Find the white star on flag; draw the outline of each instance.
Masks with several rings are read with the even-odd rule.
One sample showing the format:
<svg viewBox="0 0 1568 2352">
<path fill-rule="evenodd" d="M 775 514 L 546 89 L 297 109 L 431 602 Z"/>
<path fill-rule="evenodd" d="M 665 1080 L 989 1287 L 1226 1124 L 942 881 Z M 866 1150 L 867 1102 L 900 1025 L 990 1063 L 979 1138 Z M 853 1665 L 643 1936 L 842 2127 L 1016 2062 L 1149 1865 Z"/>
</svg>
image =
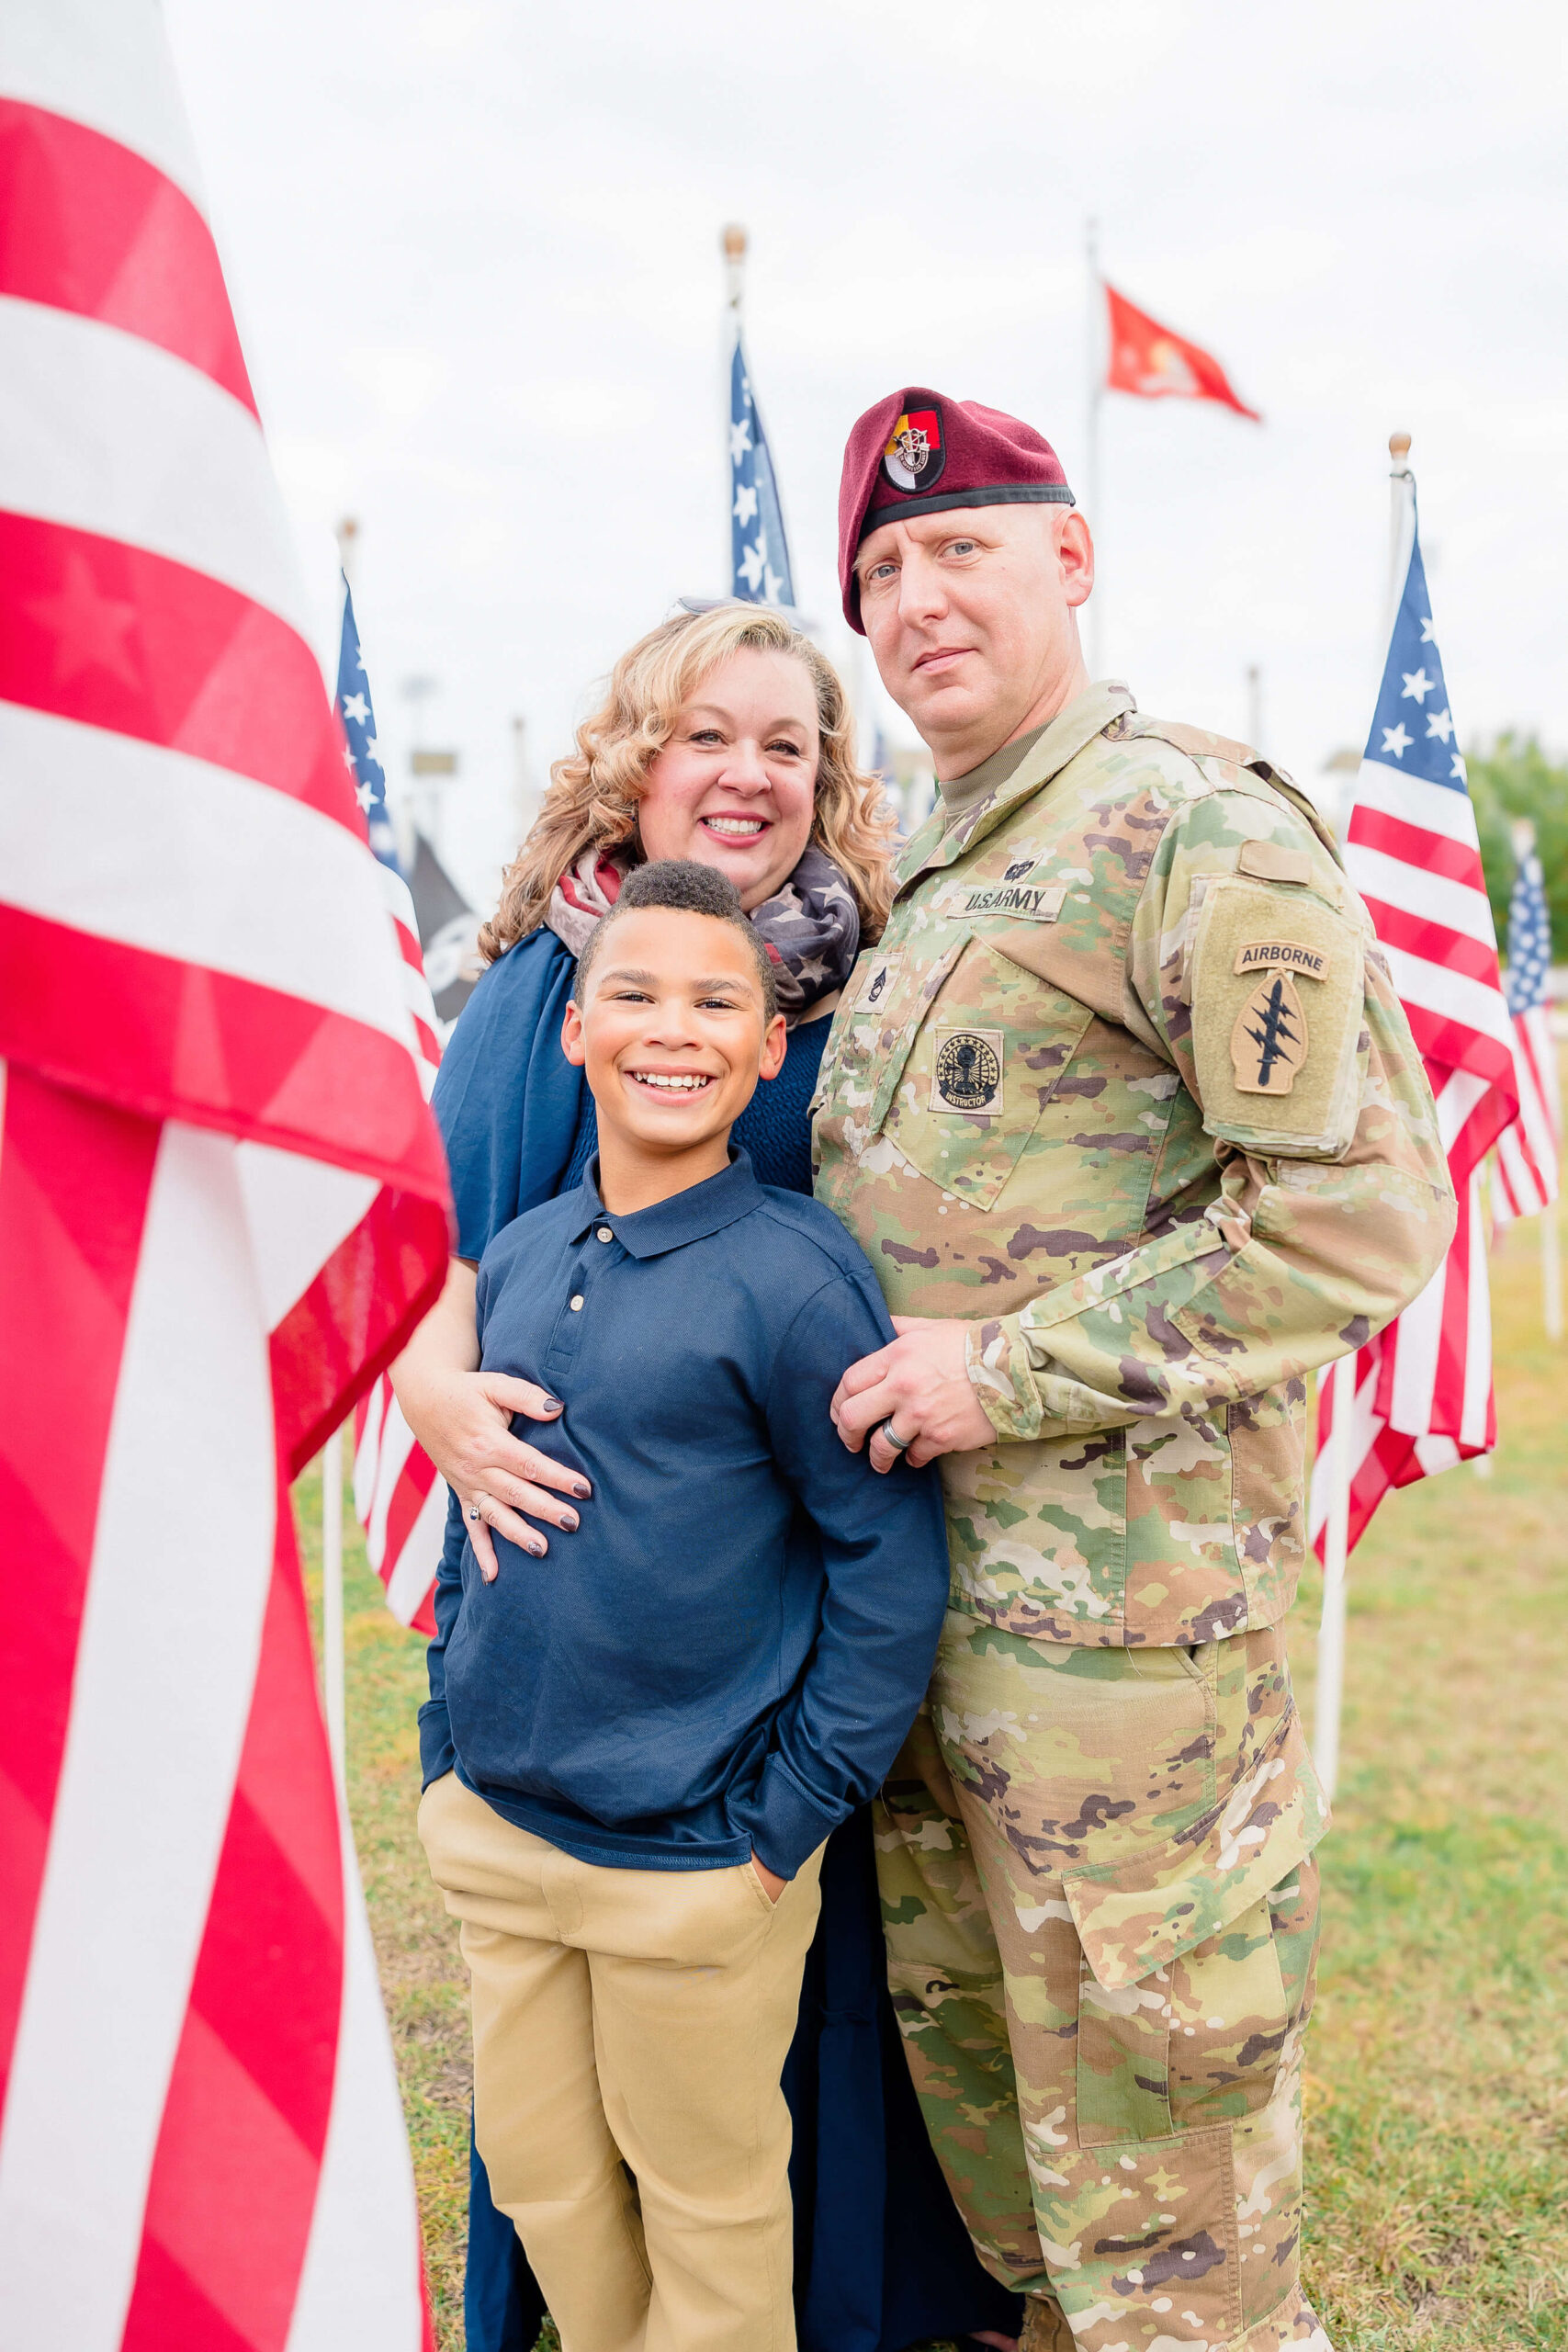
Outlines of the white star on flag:
<svg viewBox="0 0 1568 2352">
<path fill-rule="evenodd" d="M 362 812 L 368 814 L 374 800 L 373 787 L 364 782 L 355 785 L 355 796 Z"/>
<path fill-rule="evenodd" d="M 1403 698 L 1413 698 L 1423 705 L 1427 694 L 1431 691 L 1436 682 L 1427 676 L 1423 667 L 1413 673 L 1401 673 L 1404 679 Z"/>
<path fill-rule="evenodd" d="M 380 767 L 378 739 L 370 735 L 367 739 L 364 756 L 377 765 Z"/>
<path fill-rule="evenodd" d="M 755 594 L 761 582 L 765 567 L 765 537 L 760 535 L 758 539 L 746 548 L 739 568 L 749 588 Z"/>
<path fill-rule="evenodd" d="M 1451 775 L 1461 784 L 1468 784 L 1468 773 L 1467 764 L 1462 755 L 1456 752 L 1452 755 Z"/>
<path fill-rule="evenodd" d="M 730 424 L 730 462 L 737 467 L 751 448 L 750 419 L 742 418 Z"/>
<path fill-rule="evenodd" d="M 739 481 L 732 513 L 735 520 L 743 528 L 757 516 L 759 501 L 757 489 L 751 484 Z"/>
<path fill-rule="evenodd" d="M 1431 618 L 1427 616 L 1420 621 L 1421 642 L 1428 643 L 1433 641 L 1433 624 Z"/>
<path fill-rule="evenodd" d="M 343 757 L 345 766 L 352 771 L 355 764 L 354 753 L 345 742 L 343 751 Z"/>
<path fill-rule="evenodd" d="M 1401 760 L 1414 740 L 1406 731 L 1402 722 L 1393 728 L 1383 729 L 1383 749 Z"/>
<path fill-rule="evenodd" d="M 1454 731 L 1450 709 L 1446 707 L 1441 710 L 1427 716 L 1427 729 L 1428 737 L 1436 737 L 1447 744 Z"/>
<path fill-rule="evenodd" d="M 356 693 L 344 698 L 342 707 L 344 718 L 361 726 L 368 726 L 370 719 L 369 707 L 364 695 Z"/>
</svg>

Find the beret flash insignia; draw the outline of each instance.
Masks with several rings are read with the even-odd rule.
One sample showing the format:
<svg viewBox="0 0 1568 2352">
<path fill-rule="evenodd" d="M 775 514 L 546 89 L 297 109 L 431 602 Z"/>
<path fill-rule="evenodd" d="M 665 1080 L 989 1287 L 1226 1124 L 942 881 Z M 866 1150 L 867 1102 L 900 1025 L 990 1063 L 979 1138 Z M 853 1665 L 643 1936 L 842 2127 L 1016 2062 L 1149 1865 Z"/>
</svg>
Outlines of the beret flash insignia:
<svg viewBox="0 0 1568 2352">
<path fill-rule="evenodd" d="M 887 479 L 897 489 L 908 492 L 930 492 L 942 474 L 945 460 L 940 413 L 934 407 L 902 413 L 896 423 L 883 454 L 883 467 Z"/>
</svg>

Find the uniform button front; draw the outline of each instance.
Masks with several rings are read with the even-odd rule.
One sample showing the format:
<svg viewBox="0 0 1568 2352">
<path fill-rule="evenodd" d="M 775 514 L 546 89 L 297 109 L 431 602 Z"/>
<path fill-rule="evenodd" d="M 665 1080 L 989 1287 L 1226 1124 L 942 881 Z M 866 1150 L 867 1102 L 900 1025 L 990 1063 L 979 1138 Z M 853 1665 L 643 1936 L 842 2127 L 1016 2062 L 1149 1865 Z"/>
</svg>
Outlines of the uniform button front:
<svg viewBox="0 0 1568 2352">
<path fill-rule="evenodd" d="M 584 1301 L 582 1295 L 574 1295 L 570 1301 L 570 1309 L 575 1312 L 580 1311 L 583 1308 Z"/>
<path fill-rule="evenodd" d="M 608 1243 L 614 1238 L 612 1229 L 606 1227 L 601 1227 L 597 1231 L 596 1238 L 602 1243 Z"/>
</svg>

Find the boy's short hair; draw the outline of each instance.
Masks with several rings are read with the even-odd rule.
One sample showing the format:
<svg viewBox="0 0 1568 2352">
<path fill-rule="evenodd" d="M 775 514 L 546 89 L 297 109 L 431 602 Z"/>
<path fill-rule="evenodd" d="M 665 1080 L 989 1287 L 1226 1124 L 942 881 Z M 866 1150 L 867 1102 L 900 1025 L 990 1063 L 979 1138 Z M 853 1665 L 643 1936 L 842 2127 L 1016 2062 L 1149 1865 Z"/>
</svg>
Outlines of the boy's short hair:
<svg viewBox="0 0 1568 2352">
<path fill-rule="evenodd" d="M 582 1007 L 589 976 L 609 931 L 621 914 L 634 910 L 662 908 L 704 915 L 728 923 L 742 935 L 750 953 L 769 1022 L 779 1010 L 773 963 L 762 940 L 744 910 L 737 887 L 718 870 L 691 860 L 665 860 L 648 863 L 633 869 L 624 881 L 615 907 L 595 923 L 579 958 L 571 993 L 574 1002 Z"/>
</svg>

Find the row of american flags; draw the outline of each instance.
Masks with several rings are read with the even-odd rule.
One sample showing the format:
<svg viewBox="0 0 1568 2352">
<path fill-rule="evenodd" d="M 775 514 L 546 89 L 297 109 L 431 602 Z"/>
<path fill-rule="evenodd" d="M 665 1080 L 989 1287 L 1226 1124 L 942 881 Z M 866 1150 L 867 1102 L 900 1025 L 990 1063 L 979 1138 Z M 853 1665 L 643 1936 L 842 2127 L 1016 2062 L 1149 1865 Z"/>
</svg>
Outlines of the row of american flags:
<svg viewBox="0 0 1568 2352">
<path fill-rule="evenodd" d="M 441 1042 L 377 748 L 372 695 L 345 582 L 335 717 L 310 650 L 299 582 L 156 12 L 116 0 L 8 0 L 0 41 L 0 1487 L 11 1589 L 0 1750 L 0 2352 L 394 2352 L 429 2345 L 412 2181 L 353 1849 L 326 1750 L 288 1487 L 348 1412 L 355 1413 L 355 1496 L 371 1555 L 401 1622 L 425 1625 L 446 1495 L 398 1410 L 385 1372 L 443 1282 L 448 1236 L 446 1170 L 427 1105 Z M 1433 632 L 1411 504 L 1410 558 L 1347 845 L 1426 1056 L 1465 1215 L 1450 1262 L 1422 1300 L 1329 1383 L 1324 1415 L 1353 1414 L 1357 1529 L 1387 1489 L 1495 1442 L 1482 1234 L 1482 1169 L 1495 1150 L 1494 1216 L 1529 1216 L 1556 1199 L 1559 1123 L 1547 1006 L 1549 946 L 1540 861 L 1521 851 L 1505 1001 L 1470 801 Z M 776 482 L 739 344 L 731 374 L 735 593 L 785 603 L 793 592 Z M 1238 400 L 1205 353 L 1114 310 L 1110 382 L 1143 396 Z"/>
</svg>

